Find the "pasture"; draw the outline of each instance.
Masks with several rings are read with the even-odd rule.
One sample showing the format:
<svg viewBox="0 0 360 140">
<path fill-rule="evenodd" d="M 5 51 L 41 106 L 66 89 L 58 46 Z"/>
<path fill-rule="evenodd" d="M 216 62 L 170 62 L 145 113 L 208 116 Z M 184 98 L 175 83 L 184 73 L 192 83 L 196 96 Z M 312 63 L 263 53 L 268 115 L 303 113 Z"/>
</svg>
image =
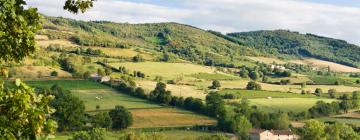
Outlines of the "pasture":
<svg viewBox="0 0 360 140">
<path fill-rule="evenodd" d="M 167 85 L 166 89 L 172 92 L 172 95 L 182 97 L 191 97 L 205 99 L 206 95 L 205 93 L 204 95 L 204 90 L 197 89 L 195 86 L 182 85 L 178 85 L 168 84 Z M 155 89 L 157 82 L 151 81 L 139 81 L 141 80 L 135 82 L 139 85 L 137 86 L 139 86 L 145 89 L 148 93 Z"/>
<path fill-rule="evenodd" d="M 247 57 L 250 59 L 257 62 L 261 62 L 267 64 L 271 64 L 275 62 L 277 64 L 286 64 L 287 62 L 283 60 L 277 59 L 279 58 L 264 57 Z"/>
<path fill-rule="evenodd" d="M 191 75 L 193 77 L 198 79 L 213 80 L 237 80 L 241 79 L 240 77 L 232 75 L 226 74 L 222 74 L 218 73 L 214 74 L 206 73 L 199 73 Z"/>
<path fill-rule="evenodd" d="M 99 110 L 108 110 L 113 109 L 116 105 L 120 105 L 125 107 L 126 108 L 130 109 L 147 108 L 161 108 L 162 106 L 149 102 L 149 101 L 137 98 L 124 94 L 118 92 L 110 88 L 106 87 L 107 88 L 100 89 L 80 90 L 71 90 L 72 94 L 78 97 L 83 101 L 85 105 L 86 111 L 96 111 L 96 107 L 97 105 L 101 106 Z"/>
<path fill-rule="evenodd" d="M 329 89 L 336 89 L 337 92 L 345 93 L 349 93 L 355 91 L 359 91 L 360 89 L 359 87 L 355 87 L 340 85 L 305 85 L 307 86 L 303 89 L 306 91 L 310 91 L 312 93 L 314 92 L 316 88 L 318 88 L 322 89 L 325 94 Z M 281 85 L 264 83 L 258 82 L 262 87 L 263 90 L 271 91 L 288 92 L 297 93 L 301 93 L 302 89 L 301 90 L 301 85 Z M 249 81 L 247 80 L 236 80 L 232 81 L 221 81 L 222 88 L 237 89 L 245 89 L 246 86 Z M 206 83 L 202 83 L 200 84 L 210 85 L 210 82 Z"/>
<path fill-rule="evenodd" d="M 332 71 L 339 72 L 360 72 L 360 69 L 347 66 L 339 64 L 333 62 L 325 61 L 317 59 L 306 59 L 304 60 L 308 65 L 318 68 L 325 68 L 330 67 L 331 72 Z"/>
<path fill-rule="evenodd" d="M 54 71 L 58 72 L 58 76 L 56 77 L 67 78 L 71 77 L 71 74 L 67 72 L 57 68 L 53 68 L 48 66 L 21 66 L 19 67 L 14 67 L 11 69 L 12 73 L 12 77 L 28 79 L 35 79 L 47 77 L 50 77 L 50 73 Z"/>
<path fill-rule="evenodd" d="M 214 132 L 204 132 L 200 131 L 184 130 L 167 130 L 165 131 L 160 131 L 148 132 L 144 132 L 142 133 L 149 134 L 153 134 L 155 133 L 161 135 L 165 137 L 165 139 L 172 140 L 193 140 L 198 138 L 202 136 L 210 136 L 218 133 Z M 127 130 L 123 131 L 112 131 L 107 132 L 106 137 L 107 140 L 119 140 L 120 137 L 126 132 L 137 132 L 137 130 Z M 67 140 L 71 138 L 71 134 L 59 134 L 52 140 Z M 221 134 L 223 133 L 219 133 L 217 134 Z"/>
<path fill-rule="evenodd" d="M 144 128 L 165 127 L 172 127 L 185 126 L 206 125 L 215 125 L 217 121 L 208 117 L 196 114 L 193 113 L 188 111 L 172 108 L 155 108 L 153 109 L 137 109 L 131 110 L 134 120 L 134 122 L 131 128 Z"/>
<path fill-rule="evenodd" d="M 295 112 L 299 112 L 308 110 L 310 108 L 315 105 L 317 101 L 332 102 L 337 100 L 331 99 L 325 99 L 305 98 L 273 98 L 271 99 L 249 99 L 251 105 L 256 105 L 259 109 L 264 111 L 267 112 L 275 112 L 279 111 L 290 112 L 290 111 Z"/>
<path fill-rule="evenodd" d="M 289 93 L 283 92 L 269 91 L 259 90 L 261 91 L 252 90 L 248 90 L 226 89 L 220 91 L 220 94 L 224 94 L 228 93 L 238 95 L 239 98 L 256 99 L 260 98 L 265 99 L 269 97 L 274 98 L 320 98 L 314 95 L 306 94 L 304 95 L 296 93 Z"/>
<path fill-rule="evenodd" d="M 70 90 L 87 90 L 98 89 L 102 89 L 107 88 L 107 86 L 100 84 L 94 81 L 86 80 L 39 80 L 35 81 L 26 81 L 24 82 L 33 87 L 51 88 L 52 86 L 56 84 L 60 85 L 64 88 Z"/>
<path fill-rule="evenodd" d="M 90 47 L 94 49 L 98 49 L 100 50 L 105 54 L 109 56 L 118 57 L 133 57 L 138 55 L 142 56 L 145 60 L 152 60 L 153 58 L 154 57 L 150 54 L 138 51 L 136 51 L 133 49 L 129 49 L 113 48 L 96 47 Z"/>
<path fill-rule="evenodd" d="M 127 62 L 125 63 L 109 63 L 109 65 L 115 68 L 120 68 L 118 67 L 123 66 L 132 71 L 139 71 L 143 72 L 147 75 L 151 76 L 153 78 L 157 76 L 160 76 L 166 79 L 172 79 L 180 76 L 184 76 L 199 73 L 214 73 L 215 69 L 214 68 L 197 65 L 189 63 L 174 63 L 154 62 L 141 62 L 137 63 Z"/>
</svg>

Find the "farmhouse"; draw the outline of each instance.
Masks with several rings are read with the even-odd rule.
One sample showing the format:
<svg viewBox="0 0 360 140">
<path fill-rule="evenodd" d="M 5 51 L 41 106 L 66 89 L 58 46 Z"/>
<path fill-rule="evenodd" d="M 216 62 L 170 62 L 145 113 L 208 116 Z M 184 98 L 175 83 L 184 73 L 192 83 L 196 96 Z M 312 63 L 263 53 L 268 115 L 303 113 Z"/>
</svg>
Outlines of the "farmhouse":
<svg viewBox="0 0 360 140">
<path fill-rule="evenodd" d="M 96 74 L 91 74 L 90 77 L 95 81 L 100 81 L 101 83 L 106 82 L 108 82 L 112 79 L 108 76 L 101 76 L 95 73 Z"/>
<path fill-rule="evenodd" d="M 256 129 L 252 129 L 250 132 L 251 136 L 251 140 L 298 140 L 299 136 L 298 137 L 295 133 L 294 135 L 290 130 L 270 130 Z"/>
</svg>

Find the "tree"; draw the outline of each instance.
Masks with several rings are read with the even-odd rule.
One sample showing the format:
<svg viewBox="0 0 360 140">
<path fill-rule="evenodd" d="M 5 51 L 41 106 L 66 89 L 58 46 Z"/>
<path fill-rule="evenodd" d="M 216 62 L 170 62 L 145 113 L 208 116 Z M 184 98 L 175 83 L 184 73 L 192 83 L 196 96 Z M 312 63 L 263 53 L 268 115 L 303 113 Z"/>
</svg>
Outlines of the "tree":
<svg viewBox="0 0 360 140">
<path fill-rule="evenodd" d="M 131 114 L 127 109 L 122 106 L 116 106 L 115 109 L 110 110 L 109 115 L 111 117 L 112 123 L 112 128 L 115 129 L 119 130 L 124 129 L 132 125 L 133 121 L 132 115 Z"/>
<path fill-rule="evenodd" d="M 154 90 L 151 92 L 149 96 L 151 100 L 161 103 L 165 104 L 169 104 L 171 100 L 171 91 L 167 91 L 166 88 L 166 84 L 161 82 L 158 82 Z"/>
<path fill-rule="evenodd" d="M 106 129 L 102 128 L 93 128 L 92 130 L 88 131 L 81 131 L 74 133 L 74 134 L 70 140 L 106 140 Z"/>
<path fill-rule="evenodd" d="M 88 71 L 86 71 L 83 75 L 84 80 L 85 79 L 89 79 L 91 77 L 91 73 Z"/>
<path fill-rule="evenodd" d="M 253 81 L 252 81 L 248 82 L 248 83 L 246 87 L 247 90 L 261 90 L 261 85 L 260 85 L 257 83 Z"/>
<path fill-rule="evenodd" d="M 322 90 L 323 89 L 317 88 L 315 89 L 315 93 L 318 97 L 319 96 L 323 93 Z"/>
<path fill-rule="evenodd" d="M 132 60 L 134 62 L 143 62 L 144 60 L 144 59 L 141 55 L 137 55 L 133 57 Z"/>
<path fill-rule="evenodd" d="M 4 87 L 4 83 L 0 83 L 0 122 L 0 139 L 36 139 L 49 134 L 53 134 L 56 130 L 57 125 L 56 122 L 47 117 L 55 111 L 47 105 L 53 98 L 52 96 L 48 96 L 43 94 L 35 94 L 34 90 L 28 86 L 24 83 L 17 79 L 14 87 L 10 89 L 6 87 Z"/>
<path fill-rule="evenodd" d="M 5 0 L 0 3 L 1 14 L 0 15 L 0 20 L 2 24 L 0 24 L 0 43 L 2 46 L 0 50 L 0 60 L 7 61 L 19 61 L 33 53 L 35 50 L 35 35 L 37 31 L 41 28 L 40 23 L 40 15 L 35 8 L 29 8 L 25 9 L 26 2 L 23 0 Z M 74 13 L 78 13 L 79 11 L 84 12 L 92 6 L 94 0 L 66 0 L 64 8 L 69 11 Z"/>
<path fill-rule="evenodd" d="M 56 71 L 52 71 L 50 74 L 50 76 L 57 77 L 58 76 L 58 72 Z"/>
<path fill-rule="evenodd" d="M 328 93 L 330 97 L 331 98 L 335 98 L 335 94 L 337 93 L 336 89 L 330 89 L 329 88 Z"/>
<path fill-rule="evenodd" d="M 304 125 L 303 131 L 300 135 L 300 139 L 303 140 L 325 140 L 325 125 L 322 123 L 318 121 L 314 120 L 310 120 L 306 122 L 305 123 L 305 127 Z"/>
<path fill-rule="evenodd" d="M 307 84 L 308 83 L 304 82 L 301 84 L 301 89 L 302 89 L 306 88 Z"/>
<path fill-rule="evenodd" d="M 239 116 L 235 116 L 234 121 L 234 126 L 233 124 L 235 132 L 240 139 L 243 140 L 249 139 L 249 132 L 252 127 L 252 125 L 249 121 L 245 116 L 241 116 L 237 115 Z"/>
<path fill-rule="evenodd" d="M 243 68 L 241 69 L 240 69 L 239 73 L 240 77 L 244 78 L 248 78 L 249 76 L 249 71 L 247 69 Z"/>
<path fill-rule="evenodd" d="M 50 102 L 50 106 L 51 106 L 56 109 L 56 111 L 53 115 L 53 118 L 57 121 L 59 125 L 58 130 L 61 131 L 74 130 L 78 130 L 82 128 L 85 124 L 86 123 L 85 114 L 85 106 L 83 102 L 77 97 L 71 94 L 69 90 L 64 89 L 58 85 L 53 85 L 55 86 L 52 86 L 50 94 L 56 97 Z"/>
<path fill-rule="evenodd" d="M 275 126 L 274 128 L 276 129 L 285 130 L 289 128 L 290 123 L 289 116 L 288 117 L 287 113 L 279 113 L 277 118 L 276 118 L 274 122 Z"/>
<path fill-rule="evenodd" d="M 221 86 L 220 82 L 218 80 L 214 80 L 212 83 L 212 86 L 208 87 L 211 89 L 219 89 Z"/>
<path fill-rule="evenodd" d="M 100 76 L 105 76 L 106 74 L 104 70 L 100 68 L 97 69 L 97 74 Z"/>
<path fill-rule="evenodd" d="M 92 127 L 97 128 L 111 128 L 112 124 L 112 121 L 110 117 L 108 112 L 101 112 L 97 114 L 96 114 L 93 116 L 92 117 L 91 121 Z"/>
<path fill-rule="evenodd" d="M 225 111 L 225 103 L 222 98 L 221 95 L 215 92 L 210 92 L 206 97 L 206 105 L 207 111 L 210 116 L 218 118 L 223 115 L 224 115 Z"/>
<path fill-rule="evenodd" d="M 253 72 L 252 70 L 249 74 L 249 76 L 251 79 L 256 81 L 260 76 L 258 72 L 254 70 Z"/>
</svg>

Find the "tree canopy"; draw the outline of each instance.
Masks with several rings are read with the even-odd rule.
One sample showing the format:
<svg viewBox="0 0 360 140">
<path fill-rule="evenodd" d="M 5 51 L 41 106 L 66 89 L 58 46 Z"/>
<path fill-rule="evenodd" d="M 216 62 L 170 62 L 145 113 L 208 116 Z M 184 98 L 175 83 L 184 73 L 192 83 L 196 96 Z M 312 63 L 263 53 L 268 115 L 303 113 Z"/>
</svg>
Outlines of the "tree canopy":
<svg viewBox="0 0 360 140">
<path fill-rule="evenodd" d="M 41 29 L 40 20 L 41 17 L 36 8 L 23 8 L 27 3 L 23 0 L 2 0 L 0 3 L 0 42 L 1 46 L 0 53 L 0 61 L 20 61 L 25 57 L 31 55 L 35 50 L 35 35 L 38 30 Z M 73 13 L 84 12 L 91 7 L 92 7 L 95 0 L 66 0 L 65 4 L 64 9 L 69 11 Z"/>
</svg>

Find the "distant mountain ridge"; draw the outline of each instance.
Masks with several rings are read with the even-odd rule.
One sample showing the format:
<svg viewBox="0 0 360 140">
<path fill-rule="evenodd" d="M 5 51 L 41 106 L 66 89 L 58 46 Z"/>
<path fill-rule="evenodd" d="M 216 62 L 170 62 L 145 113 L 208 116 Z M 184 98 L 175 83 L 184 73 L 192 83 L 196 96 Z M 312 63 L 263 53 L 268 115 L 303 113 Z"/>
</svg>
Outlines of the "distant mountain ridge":
<svg viewBox="0 0 360 140">
<path fill-rule="evenodd" d="M 342 64 L 354 67 L 358 67 L 360 64 L 360 47 L 356 45 L 350 44 L 343 40 L 336 39 L 325 37 L 320 36 L 312 34 L 301 34 L 297 32 L 293 32 L 285 30 L 276 30 L 272 31 L 258 31 L 250 32 L 230 33 L 226 35 L 231 38 L 235 42 L 242 45 L 251 47 L 260 51 L 260 52 L 277 56 L 287 55 L 301 57 L 310 57 Z"/>
</svg>

